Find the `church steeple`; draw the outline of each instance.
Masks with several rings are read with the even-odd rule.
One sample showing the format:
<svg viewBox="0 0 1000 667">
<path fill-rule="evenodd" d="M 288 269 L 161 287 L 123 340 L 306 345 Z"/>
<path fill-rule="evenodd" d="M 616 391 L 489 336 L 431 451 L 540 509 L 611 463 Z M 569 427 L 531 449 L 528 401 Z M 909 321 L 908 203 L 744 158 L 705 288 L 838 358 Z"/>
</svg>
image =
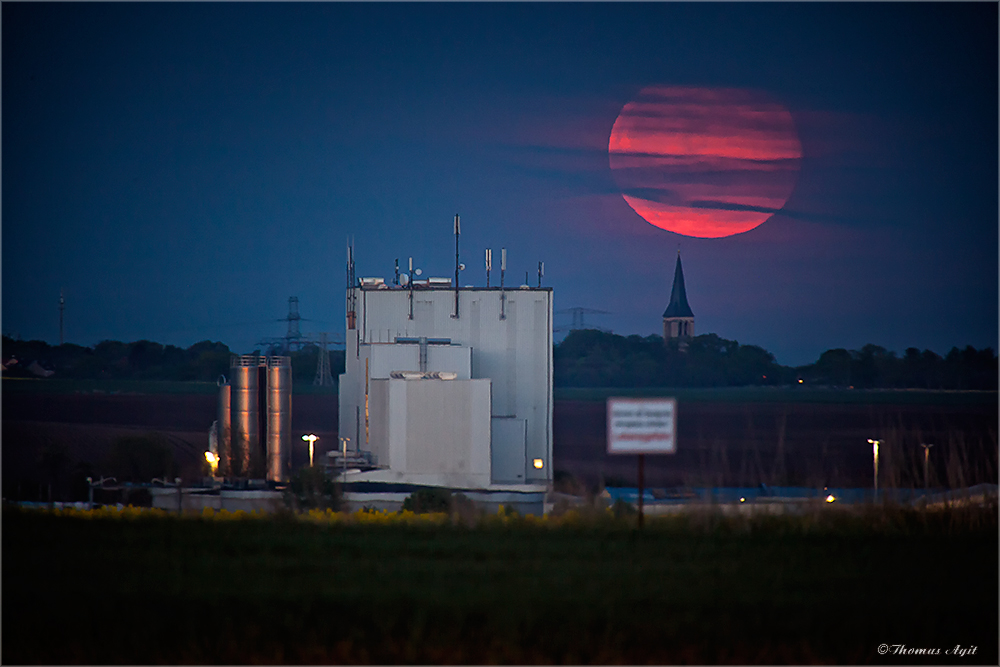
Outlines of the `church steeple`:
<svg viewBox="0 0 1000 667">
<path fill-rule="evenodd" d="M 680 255 L 679 249 L 675 268 L 673 284 L 669 303 L 663 314 L 664 341 L 674 338 L 679 339 L 685 339 L 694 336 L 694 315 L 688 303 Z"/>
</svg>

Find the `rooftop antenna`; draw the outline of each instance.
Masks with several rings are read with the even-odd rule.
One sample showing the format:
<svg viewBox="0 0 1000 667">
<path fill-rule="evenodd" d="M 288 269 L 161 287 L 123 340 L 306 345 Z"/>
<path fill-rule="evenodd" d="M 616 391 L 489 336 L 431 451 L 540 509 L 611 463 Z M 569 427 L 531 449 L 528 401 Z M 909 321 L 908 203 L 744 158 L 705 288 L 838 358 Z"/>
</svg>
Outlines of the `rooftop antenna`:
<svg viewBox="0 0 1000 667">
<path fill-rule="evenodd" d="M 394 285 L 398 286 L 399 284 L 399 263 L 398 259 L 399 258 L 395 259 L 395 268 Z"/>
<path fill-rule="evenodd" d="M 454 220 L 455 248 L 455 298 L 454 313 L 452 317 L 457 319 L 459 316 L 459 274 L 461 267 L 459 259 L 460 218 L 456 213 Z"/>
<path fill-rule="evenodd" d="M 500 319 L 505 321 L 505 304 L 506 298 L 504 288 L 504 281 L 506 265 L 506 249 L 501 247 L 501 276 L 500 280 L 501 298 L 501 308 Z"/>
<path fill-rule="evenodd" d="M 64 316 L 65 302 L 63 289 L 60 290 L 59 309 L 59 339 L 60 345 L 64 345 Z"/>
<path fill-rule="evenodd" d="M 409 257 L 408 277 L 409 297 L 409 312 L 408 319 L 413 320 L 413 275 L 414 271 L 413 266 L 413 258 Z"/>
<path fill-rule="evenodd" d="M 347 249 L 346 279 L 347 295 L 347 304 L 346 308 L 347 322 L 347 329 L 352 330 L 356 328 L 356 320 L 355 297 L 353 240 L 349 238 Z"/>
<path fill-rule="evenodd" d="M 492 266 L 492 250 L 488 248 L 485 252 L 486 252 L 485 264 L 486 266 L 486 286 L 488 290 L 490 283 L 490 273 Z"/>
<path fill-rule="evenodd" d="M 542 277 L 544 276 L 544 262 L 539 261 L 538 266 L 538 287 L 541 288 Z"/>
</svg>

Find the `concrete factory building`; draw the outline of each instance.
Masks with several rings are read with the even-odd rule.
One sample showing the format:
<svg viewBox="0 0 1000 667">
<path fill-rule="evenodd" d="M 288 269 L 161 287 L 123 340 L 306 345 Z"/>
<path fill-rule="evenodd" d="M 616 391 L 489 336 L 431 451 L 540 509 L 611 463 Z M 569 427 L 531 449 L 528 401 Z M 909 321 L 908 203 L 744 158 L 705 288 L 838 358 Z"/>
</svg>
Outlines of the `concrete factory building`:
<svg viewBox="0 0 1000 667">
<path fill-rule="evenodd" d="M 404 274 L 401 285 L 387 285 L 382 278 L 348 279 L 345 371 L 339 383 L 339 429 L 349 451 L 362 455 L 376 464 L 372 469 L 347 475 L 346 481 L 438 486 L 461 490 L 541 492 L 552 480 L 552 288 L 455 288 L 449 278 L 417 280 Z"/>
</svg>

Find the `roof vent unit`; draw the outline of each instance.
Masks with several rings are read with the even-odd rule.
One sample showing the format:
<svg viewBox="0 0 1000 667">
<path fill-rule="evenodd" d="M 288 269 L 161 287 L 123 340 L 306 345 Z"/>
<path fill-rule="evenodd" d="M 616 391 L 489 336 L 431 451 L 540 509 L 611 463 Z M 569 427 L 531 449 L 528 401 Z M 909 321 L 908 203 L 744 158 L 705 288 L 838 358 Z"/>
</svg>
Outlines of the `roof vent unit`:
<svg viewBox="0 0 1000 667">
<path fill-rule="evenodd" d="M 389 378 L 396 379 L 412 380 L 419 379 L 423 379 L 424 375 L 424 372 L 418 371 L 392 371 Z"/>
<path fill-rule="evenodd" d="M 443 277 L 429 277 L 428 282 L 429 286 L 435 288 L 450 288 L 452 284 L 452 279 Z"/>
<path fill-rule="evenodd" d="M 360 279 L 362 287 L 379 287 L 385 285 L 384 278 L 378 277 L 363 277 Z"/>
<path fill-rule="evenodd" d="M 456 372 L 442 371 L 432 371 L 428 372 L 420 371 L 391 371 L 389 377 L 393 379 L 414 380 L 425 380 L 429 379 L 446 380 L 454 380 L 458 377 Z"/>
</svg>

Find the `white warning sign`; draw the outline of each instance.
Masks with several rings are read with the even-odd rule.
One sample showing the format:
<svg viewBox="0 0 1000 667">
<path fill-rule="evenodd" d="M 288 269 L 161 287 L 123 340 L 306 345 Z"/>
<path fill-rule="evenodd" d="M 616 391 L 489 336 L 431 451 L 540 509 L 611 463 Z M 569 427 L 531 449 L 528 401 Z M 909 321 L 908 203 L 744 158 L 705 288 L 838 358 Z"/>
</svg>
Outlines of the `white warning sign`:
<svg viewBox="0 0 1000 667">
<path fill-rule="evenodd" d="M 676 450 L 676 399 L 670 398 L 637 399 L 627 398 L 609 398 L 607 402 L 607 445 L 609 454 L 673 454 Z"/>
</svg>

